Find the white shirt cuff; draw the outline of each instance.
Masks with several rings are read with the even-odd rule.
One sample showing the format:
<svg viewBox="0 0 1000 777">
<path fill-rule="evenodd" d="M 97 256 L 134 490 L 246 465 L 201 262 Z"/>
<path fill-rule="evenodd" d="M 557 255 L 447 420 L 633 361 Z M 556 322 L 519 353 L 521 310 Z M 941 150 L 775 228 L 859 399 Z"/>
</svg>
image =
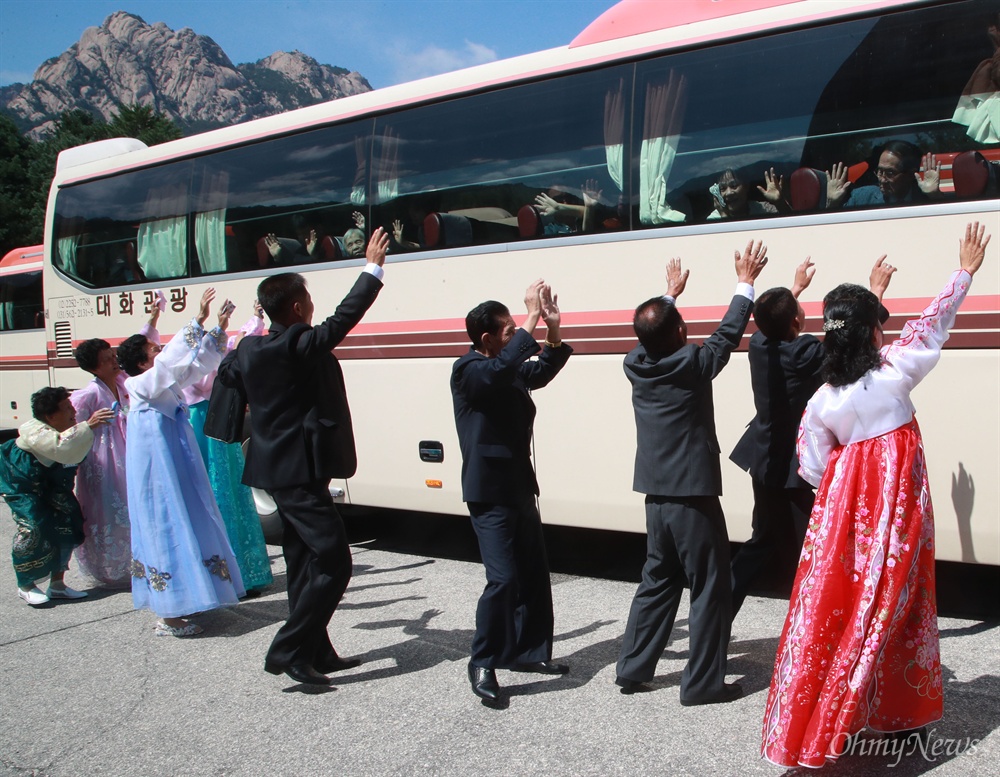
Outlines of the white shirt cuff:
<svg viewBox="0 0 1000 777">
<path fill-rule="evenodd" d="M 384 271 L 383 266 L 370 262 L 364 266 L 363 271 L 373 275 L 380 281 L 384 278 Z"/>
<path fill-rule="evenodd" d="M 736 288 L 735 295 L 744 296 L 752 302 L 755 298 L 753 285 L 744 283 L 738 283 Z"/>
</svg>

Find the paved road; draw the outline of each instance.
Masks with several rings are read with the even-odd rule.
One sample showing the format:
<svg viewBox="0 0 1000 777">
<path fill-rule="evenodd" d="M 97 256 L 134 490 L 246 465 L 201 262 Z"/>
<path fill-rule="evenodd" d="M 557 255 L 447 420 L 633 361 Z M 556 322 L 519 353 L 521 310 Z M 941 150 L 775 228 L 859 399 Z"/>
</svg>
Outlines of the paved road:
<svg viewBox="0 0 1000 777">
<path fill-rule="evenodd" d="M 95 591 L 89 599 L 32 611 L 17 598 L 11 565 L 0 558 L 0 775 L 88 776 L 93 775 L 462 775 L 778 775 L 784 772 L 758 758 L 759 730 L 780 625 L 787 603 L 778 598 L 749 598 L 733 630 L 729 679 L 740 679 L 749 695 L 733 704 L 687 709 L 678 705 L 678 683 L 687 653 L 686 602 L 682 605 L 674 640 L 661 660 L 652 692 L 624 697 L 613 686 L 614 664 L 634 583 L 559 573 L 553 576 L 556 617 L 556 654 L 573 668 L 566 679 L 497 673 L 510 698 L 506 710 L 487 709 L 469 692 L 465 671 L 475 603 L 483 582 L 481 567 L 467 560 L 388 550 L 363 520 L 352 527 L 356 576 L 330 628 L 341 654 L 363 656 L 363 666 L 337 676 L 335 689 L 318 694 L 262 672 L 263 653 L 286 611 L 284 567 L 278 548 L 271 548 L 276 583 L 264 597 L 199 617 L 206 634 L 189 640 L 153 637 L 153 615 L 132 610 L 128 593 Z M 934 727 L 930 751 L 901 757 L 858 753 L 823 771 L 830 775 L 997 775 L 1000 771 L 1000 621 L 940 619 L 946 686 L 946 718 Z M 5 546 L 13 530 L 8 510 L 0 507 L 0 535 Z"/>
</svg>

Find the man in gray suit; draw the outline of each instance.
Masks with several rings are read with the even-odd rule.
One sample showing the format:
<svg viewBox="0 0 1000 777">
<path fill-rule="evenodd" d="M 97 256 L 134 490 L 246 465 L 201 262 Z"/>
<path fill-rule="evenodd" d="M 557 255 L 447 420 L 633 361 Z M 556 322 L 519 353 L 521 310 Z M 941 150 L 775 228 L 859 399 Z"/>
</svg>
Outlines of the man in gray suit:
<svg viewBox="0 0 1000 777">
<path fill-rule="evenodd" d="M 667 295 L 650 299 L 636 309 L 633 323 L 640 345 L 626 356 L 623 367 L 632 385 L 637 437 L 633 490 L 646 494 L 647 558 L 626 627 L 615 681 L 625 693 L 633 693 L 654 676 L 657 662 L 668 642 L 686 578 L 691 590 L 689 659 L 681 677 L 680 702 L 685 706 L 732 701 L 743 694 L 739 684 L 725 684 L 727 646 L 729 641 L 731 596 L 728 536 L 719 498 L 722 492 L 720 449 L 715 430 L 712 381 L 718 375 L 741 340 L 753 307 L 753 284 L 766 262 L 766 247 L 752 242 L 734 258 L 739 285 L 719 328 L 701 345 L 687 344 L 687 327 L 675 304 L 686 285 L 689 271 L 682 271 L 679 259 L 671 259 L 667 266 Z"/>
</svg>

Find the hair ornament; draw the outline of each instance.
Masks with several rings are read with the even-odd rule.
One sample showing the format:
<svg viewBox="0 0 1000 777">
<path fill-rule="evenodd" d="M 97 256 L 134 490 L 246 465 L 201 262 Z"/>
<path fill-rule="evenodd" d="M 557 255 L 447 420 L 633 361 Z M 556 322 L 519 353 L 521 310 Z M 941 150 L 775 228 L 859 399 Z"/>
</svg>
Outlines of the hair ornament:
<svg viewBox="0 0 1000 777">
<path fill-rule="evenodd" d="M 845 325 L 845 321 L 841 319 L 830 319 L 832 320 L 825 321 L 823 325 L 823 332 L 829 332 L 835 330 L 842 329 Z"/>
</svg>

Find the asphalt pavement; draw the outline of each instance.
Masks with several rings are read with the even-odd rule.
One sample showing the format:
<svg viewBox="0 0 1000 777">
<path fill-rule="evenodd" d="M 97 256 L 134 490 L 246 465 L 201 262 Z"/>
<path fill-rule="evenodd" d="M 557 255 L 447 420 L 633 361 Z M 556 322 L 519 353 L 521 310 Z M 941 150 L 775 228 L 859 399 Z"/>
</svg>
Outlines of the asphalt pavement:
<svg viewBox="0 0 1000 777">
<path fill-rule="evenodd" d="M 788 601 L 750 596 L 733 628 L 728 681 L 741 681 L 747 696 L 731 704 L 689 708 L 678 705 L 678 685 L 688 648 L 686 596 L 650 692 L 625 697 L 614 687 L 614 669 L 634 582 L 554 572 L 553 589 L 556 618 L 555 657 L 571 664 L 569 676 L 555 677 L 497 672 L 508 702 L 503 710 L 484 707 L 472 694 L 465 674 L 475 606 L 484 581 L 481 566 L 457 553 L 404 552 L 369 528 L 352 527 L 355 574 L 330 629 L 340 655 L 362 657 L 362 666 L 336 675 L 333 688 L 319 693 L 263 672 L 265 648 L 287 612 L 284 565 L 278 547 L 270 547 L 275 584 L 260 598 L 196 617 L 206 633 L 190 639 L 153 636 L 154 615 L 133 610 L 130 593 L 92 589 L 90 598 L 32 610 L 17 597 L 11 563 L 0 559 L 0 775 L 86 776 L 175 775 L 337 775 L 777 775 L 789 773 L 759 759 L 760 727 L 778 636 Z M 1000 775 L 1000 619 L 974 620 L 940 618 L 946 717 L 932 728 L 926 748 L 894 755 L 872 738 L 822 773 L 830 775 Z M 0 534 L 6 547 L 14 528 L 5 504 L 0 509 Z M 84 585 L 72 566 L 66 582 Z M 455 518 L 459 537 L 467 528 Z"/>
</svg>

